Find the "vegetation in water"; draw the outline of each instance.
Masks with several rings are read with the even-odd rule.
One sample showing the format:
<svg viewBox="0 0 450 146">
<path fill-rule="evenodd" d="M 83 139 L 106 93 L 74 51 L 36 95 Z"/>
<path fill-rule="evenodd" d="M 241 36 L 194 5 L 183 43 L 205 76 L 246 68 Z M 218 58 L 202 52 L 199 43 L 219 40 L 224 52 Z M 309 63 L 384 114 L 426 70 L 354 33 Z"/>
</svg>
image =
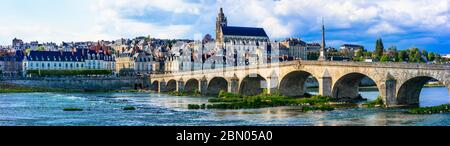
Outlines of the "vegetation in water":
<svg viewBox="0 0 450 146">
<path fill-rule="evenodd" d="M 83 109 L 79 108 L 64 108 L 63 111 L 83 111 Z"/>
<path fill-rule="evenodd" d="M 331 103 L 335 101 L 331 98 L 323 96 L 315 95 L 308 98 L 293 98 L 285 96 L 280 95 L 279 93 L 269 94 L 265 92 L 261 94 L 253 96 L 245 96 L 237 94 L 221 91 L 218 96 L 218 98 L 209 99 L 209 103 L 213 104 L 207 104 L 200 105 L 192 104 L 188 105 L 188 109 L 248 109 L 261 108 L 283 106 L 300 106 L 303 108 L 302 111 L 308 111 L 317 110 L 328 111 L 333 110 L 337 107 L 329 103 Z"/>
<path fill-rule="evenodd" d="M 301 110 L 301 112 L 314 111 L 320 110 L 321 111 L 330 111 L 335 110 L 335 107 L 328 105 L 320 105 L 318 106 L 303 106 Z"/>
<path fill-rule="evenodd" d="M 201 95 L 200 91 L 196 90 L 194 91 L 186 91 L 180 92 L 174 91 L 166 93 L 173 96 L 201 96 Z"/>
<path fill-rule="evenodd" d="M 413 114 L 435 114 L 450 113 L 450 104 L 444 104 L 444 105 L 428 107 L 422 107 L 414 108 L 409 110 L 408 113 Z"/>
<path fill-rule="evenodd" d="M 136 110 L 136 108 L 132 106 L 126 106 L 128 107 L 124 107 L 123 110 Z"/>
<path fill-rule="evenodd" d="M 378 96 L 376 100 L 367 102 L 362 105 L 364 107 L 370 108 L 381 107 L 385 107 L 385 105 L 381 97 L 382 96 Z"/>
</svg>

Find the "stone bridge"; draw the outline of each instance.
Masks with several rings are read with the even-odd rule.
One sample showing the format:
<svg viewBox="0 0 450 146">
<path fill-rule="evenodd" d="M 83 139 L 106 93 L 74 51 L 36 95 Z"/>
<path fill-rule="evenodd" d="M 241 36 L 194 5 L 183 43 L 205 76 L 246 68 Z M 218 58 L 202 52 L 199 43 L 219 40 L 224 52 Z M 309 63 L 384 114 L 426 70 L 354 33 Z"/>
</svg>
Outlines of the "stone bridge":
<svg viewBox="0 0 450 146">
<path fill-rule="evenodd" d="M 150 81 L 154 90 L 158 92 L 168 92 L 199 91 L 204 95 L 217 95 L 221 90 L 246 95 L 253 95 L 261 93 L 265 89 L 270 93 L 278 92 L 283 95 L 293 97 L 300 97 L 304 95 L 306 91 L 305 81 L 311 76 L 317 79 L 319 83 L 319 94 L 335 98 L 355 98 L 359 97 L 359 84 L 362 79 L 367 77 L 373 80 L 376 84 L 382 98 L 386 105 L 390 107 L 401 106 L 418 106 L 420 93 L 424 85 L 431 79 L 436 79 L 448 87 L 450 95 L 450 65 L 444 65 L 411 64 L 401 63 L 376 63 L 354 62 L 330 62 L 308 61 L 290 61 L 292 62 L 273 63 L 254 66 L 246 66 L 222 68 L 218 69 L 171 73 L 172 74 L 154 74 L 150 76 Z"/>
</svg>

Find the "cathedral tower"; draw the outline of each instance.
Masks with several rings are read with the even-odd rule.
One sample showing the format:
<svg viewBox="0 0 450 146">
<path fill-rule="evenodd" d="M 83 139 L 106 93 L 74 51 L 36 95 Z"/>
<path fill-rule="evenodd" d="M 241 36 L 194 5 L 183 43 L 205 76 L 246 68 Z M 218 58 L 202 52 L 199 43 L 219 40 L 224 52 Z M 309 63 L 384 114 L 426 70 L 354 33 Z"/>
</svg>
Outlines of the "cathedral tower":
<svg viewBox="0 0 450 146">
<path fill-rule="evenodd" d="M 222 42 L 223 40 L 222 27 L 225 26 L 227 26 L 227 19 L 224 13 L 223 14 L 223 10 L 221 7 L 220 10 L 216 19 L 216 42 L 219 43 L 224 43 Z"/>
</svg>

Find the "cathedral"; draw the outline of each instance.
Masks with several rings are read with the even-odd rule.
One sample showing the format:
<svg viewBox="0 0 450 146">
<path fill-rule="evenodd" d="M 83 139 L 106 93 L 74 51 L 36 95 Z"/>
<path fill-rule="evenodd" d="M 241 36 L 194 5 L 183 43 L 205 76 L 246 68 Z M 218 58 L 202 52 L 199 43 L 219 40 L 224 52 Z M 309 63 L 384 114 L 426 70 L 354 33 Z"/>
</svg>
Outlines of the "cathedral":
<svg viewBox="0 0 450 146">
<path fill-rule="evenodd" d="M 236 42 L 237 41 L 250 42 L 248 41 L 257 42 L 266 42 L 270 41 L 268 36 L 263 28 L 245 27 L 228 26 L 227 23 L 227 19 L 224 13 L 222 8 L 221 7 L 216 20 L 216 42 L 219 44 L 223 44 L 232 41 Z"/>
<path fill-rule="evenodd" d="M 267 58 L 270 46 L 270 41 L 268 36 L 263 28 L 247 27 L 228 26 L 227 22 L 227 18 L 223 12 L 221 7 L 216 20 L 216 46 L 218 46 L 222 52 L 218 54 L 223 54 L 227 58 L 222 61 L 225 65 L 237 66 L 261 64 L 267 62 Z"/>
</svg>

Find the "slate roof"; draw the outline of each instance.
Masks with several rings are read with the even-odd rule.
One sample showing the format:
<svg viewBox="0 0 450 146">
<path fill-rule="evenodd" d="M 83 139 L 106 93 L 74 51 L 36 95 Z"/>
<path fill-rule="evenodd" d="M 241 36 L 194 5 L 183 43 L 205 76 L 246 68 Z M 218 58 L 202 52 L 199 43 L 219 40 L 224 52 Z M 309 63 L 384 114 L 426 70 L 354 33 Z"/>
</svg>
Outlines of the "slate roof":
<svg viewBox="0 0 450 146">
<path fill-rule="evenodd" d="M 223 35 L 241 36 L 245 36 L 260 37 L 268 37 L 268 36 L 263 28 L 244 27 L 227 26 L 224 26 L 223 25 L 222 30 Z"/>
<path fill-rule="evenodd" d="M 84 52 L 84 56 L 81 49 L 79 49 L 74 53 L 70 52 L 50 51 L 30 51 L 29 55 L 25 57 L 28 59 L 26 60 L 35 61 L 69 61 L 84 62 L 86 58 L 87 60 L 87 55 L 91 55 L 94 54 L 95 58 L 95 60 L 99 60 L 105 56 L 103 52 L 99 53 L 100 57 L 101 58 L 97 58 L 97 54 L 95 51 L 91 51 L 91 50 Z M 113 61 L 112 57 L 109 59 L 109 55 L 108 58 L 105 60 L 111 60 Z M 100 60 L 104 60 L 106 59 L 102 59 Z"/>
</svg>

